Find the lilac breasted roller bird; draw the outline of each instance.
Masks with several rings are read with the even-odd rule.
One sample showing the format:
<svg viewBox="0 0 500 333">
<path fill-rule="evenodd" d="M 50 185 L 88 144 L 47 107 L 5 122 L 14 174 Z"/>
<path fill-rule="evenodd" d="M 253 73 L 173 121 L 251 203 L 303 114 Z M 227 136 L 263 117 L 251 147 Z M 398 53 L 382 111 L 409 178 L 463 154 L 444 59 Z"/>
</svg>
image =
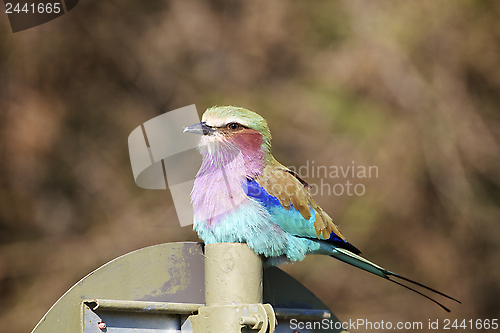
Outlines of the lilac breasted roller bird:
<svg viewBox="0 0 500 333">
<path fill-rule="evenodd" d="M 277 161 L 271 153 L 271 135 L 266 120 L 256 113 L 246 109 L 232 106 L 207 108 L 202 117 L 202 122 L 186 127 L 183 131 L 202 135 L 198 147 L 202 155 L 202 164 L 196 176 L 191 194 L 191 199 L 194 210 L 194 229 L 206 244 L 217 243 L 245 243 L 256 253 L 263 256 L 267 264 L 277 264 L 288 261 L 293 262 L 302 260 L 308 254 L 321 254 L 330 256 L 381 277 L 415 292 L 434 302 L 449 312 L 449 309 L 432 298 L 394 279 L 395 278 L 414 284 L 460 303 L 461 302 L 441 292 L 387 270 L 361 257 L 361 252 L 346 240 L 330 217 L 315 201 L 309 191 L 309 185 L 297 174 Z"/>
</svg>

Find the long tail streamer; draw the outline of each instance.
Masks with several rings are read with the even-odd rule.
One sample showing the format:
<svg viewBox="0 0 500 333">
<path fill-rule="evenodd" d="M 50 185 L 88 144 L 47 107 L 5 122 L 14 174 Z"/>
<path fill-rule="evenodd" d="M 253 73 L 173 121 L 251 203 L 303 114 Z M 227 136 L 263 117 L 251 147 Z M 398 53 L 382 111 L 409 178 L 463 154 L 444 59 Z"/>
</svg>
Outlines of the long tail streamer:
<svg viewBox="0 0 500 333">
<path fill-rule="evenodd" d="M 438 305 L 447 312 L 451 311 L 441 303 L 417 290 L 406 285 L 391 278 L 392 277 L 400 279 L 426 289 L 447 298 L 456 302 L 461 303 L 460 301 L 435 289 L 387 270 L 347 250 L 340 248 L 335 248 L 334 253 L 329 255 L 341 261 L 374 274 L 396 284 L 412 291 L 428 299 Z"/>
</svg>

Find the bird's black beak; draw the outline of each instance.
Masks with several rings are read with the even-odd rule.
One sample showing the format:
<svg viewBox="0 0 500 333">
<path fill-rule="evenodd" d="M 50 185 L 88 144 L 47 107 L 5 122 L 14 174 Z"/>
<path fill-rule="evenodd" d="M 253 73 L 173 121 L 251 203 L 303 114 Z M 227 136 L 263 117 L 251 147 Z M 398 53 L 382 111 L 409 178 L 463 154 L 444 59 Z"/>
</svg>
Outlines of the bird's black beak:
<svg viewBox="0 0 500 333">
<path fill-rule="evenodd" d="M 211 135 L 215 130 L 215 129 L 209 126 L 204 122 L 201 122 L 185 127 L 183 131 L 185 134 L 186 132 L 191 133 L 202 135 Z"/>
</svg>

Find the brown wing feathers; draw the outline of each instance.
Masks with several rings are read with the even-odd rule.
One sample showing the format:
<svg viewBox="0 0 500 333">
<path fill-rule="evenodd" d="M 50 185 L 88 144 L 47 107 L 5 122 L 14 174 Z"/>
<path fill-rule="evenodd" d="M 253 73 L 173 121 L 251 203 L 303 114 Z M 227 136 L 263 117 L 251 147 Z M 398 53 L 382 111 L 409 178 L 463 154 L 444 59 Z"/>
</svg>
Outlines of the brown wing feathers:
<svg viewBox="0 0 500 333">
<path fill-rule="evenodd" d="M 264 188 L 269 194 L 275 196 L 286 210 L 291 209 L 291 204 L 301 214 L 303 218 L 309 220 L 311 216 L 310 208 L 314 209 L 316 213 L 316 219 L 314 225 L 318 239 L 329 239 L 332 231 L 339 237 L 344 240 L 344 238 L 330 217 L 314 200 L 308 190 L 309 185 L 294 172 L 283 166 L 269 165 L 264 168 L 262 175 L 255 178 L 258 184 Z"/>
</svg>

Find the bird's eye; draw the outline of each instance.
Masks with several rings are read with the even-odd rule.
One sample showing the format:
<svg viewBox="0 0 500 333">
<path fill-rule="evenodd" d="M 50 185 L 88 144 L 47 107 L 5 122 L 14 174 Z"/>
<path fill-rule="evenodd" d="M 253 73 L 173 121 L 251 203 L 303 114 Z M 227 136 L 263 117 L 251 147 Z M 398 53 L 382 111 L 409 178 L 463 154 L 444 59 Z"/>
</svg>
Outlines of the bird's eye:
<svg viewBox="0 0 500 333">
<path fill-rule="evenodd" d="M 233 122 L 234 123 L 230 123 L 225 126 L 230 130 L 235 131 L 241 128 L 241 125 L 237 123 Z"/>
</svg>

